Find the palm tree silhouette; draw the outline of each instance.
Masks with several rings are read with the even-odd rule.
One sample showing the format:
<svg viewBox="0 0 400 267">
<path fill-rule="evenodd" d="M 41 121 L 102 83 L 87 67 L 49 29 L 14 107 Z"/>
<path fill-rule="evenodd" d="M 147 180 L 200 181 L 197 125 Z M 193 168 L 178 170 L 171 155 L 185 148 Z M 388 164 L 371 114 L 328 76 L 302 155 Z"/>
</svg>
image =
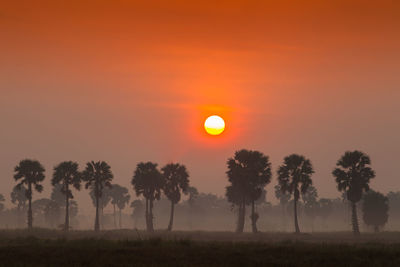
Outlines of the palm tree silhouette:
<svg viewBox="0 0 400 267">
<path fill-rule="evenodd" d="M 82 174 L 83 181 L 86 181 L 85 187 L 86 189 L 90 188 L 93 190 L 96 201 L 96 212 L 94 229 L 97 233 L 100 229 L 99 214 L 99 200 L 102 196 L 103 191 L 105 187 L 111 188 L 111 182 L 113 178 L 113 175 L 111 171 L 111 167 L 104 161 L 100 161 L 96 162 L 92 161 L 87 163 L 86 168 Z"/>
<path fill-rule="evenodd" d="M 347 151 L 337 162 L 337 168 L 334 169 L 332 173 L 335 178 L 337 183 L 337 187 L 339 191 L 346 192 L 347 199 L 351 202 L 352 214 L 352 222 L 353 232 L 356 236 L 360 234 L 359 229 L 357 213 L 357 208 L 356 204 L 360 201 L 364 192 L 369 190 L 369 185 L 370 179 L 374 178 L 375 174 L 373 170 L 369 167 L 371 163 L 369 156 L 359 151 L 355 151 L 351 152 Z"/>
<path fill-rule="evenodd" d="M 255 203 L 260 197 L 264 188 L 271 181 L 271 164 L 268 157 L 262 154 L 261 152 L 248 150 L 242 149 L 244 150 L 236 151 L 233 158 L 229 158 L 227 163 L 228 167 L 227 173 L 229 182 L 232 183 L 226 189 L 226 195 L 228 200 L 239 207 L 237 231 L 239 233 L 243 232 L 245 219 L 245 207 L 248 203 L 252 205 L 251 217 L 253 234 L 257 232 L 256 222 L 258 218 L 258 215 L 255 211 Z"/>
<path fill-rule="evenodd" d="M 132 215 L 131 215 L 134 220 L 134 229 L 137 229 L 137 226 L 139 218 L 143 216 L 144 209 L 142 200 L 141 200 L 138 199 L 131 202 L 130 207 L 134 209 L 133 210 Z"/>
<path fill-rule="evenodd" d="M 164 179 L 164 185 L 163 189 L 164 193 L 171 202 L 170 220 L 168 226 L 167 230 L 170 231 L 172 230 L 174 215 L 174 206 L 180 201 L 181 197 L 181 191 L 186 194 L 189 186 L 189 181 L 188 179 L 189 175 L 184 165 L 170 163 L 165 166 L 161 169 Z"/>
<path fill-rule="evenodd" d="M 137 196 L 143 195 L 146 200 L 145 211 L 146 225 L 147 231 L 152 232 L 154 231 L 153 222 L 153 204 L 154 200 L 159 200 L 161 196 L 161 191 L 164 185 L 164 180 L 162 175 L 158 169 L 156 163 L 148 162 L 145 163 L 141 162 L 137 166 L 132 179 L 131 183 L 133 186 Z"/>
<path fill-rule="evenodd" d="M 16 186 L 17 190 L 25 189 L 26 197 L 28 200 L 28 228 L 31 229 L 33 224 L 32 207 L 32 201 L 33 189 L 40 193 L 43 189 L 43 186 L 39 183 L 44 180 L 45 176 L 44 174 L 45 170 L 43 166 L 39 162 L 35 160 L 26 159 L 21 161 L 20 161 L 19 165 L 16 166 L 14 172 L 14 179 L 19 182 Z"/>
<path fill-rule="evenodd" d="M 284 158 L 284 163 L 279 167 L 278 172 L 278 180 L 282 193 L 288 193 L 294 196 L 294 216 L 295 232 L 300 234 L 300 229 L 298 224 L 297 211 L 297 204 L 300 197 L 300 193 L 304 194 L 312 183 L 311 176 L 314 172 L 311 162 L 303 156 L 295 154 L 293 154 Z"/>
<path fill-rule="evenodd" d="M 114 210 L 114 225 L 116 229 L 116 206 L 118 207 L 119 211 L 119 228 L 122 228 L 122 211 L 129 202 L 130 198 L 130 196 L 128 192 L 128 189 L 124 187 L 117 184 L 113 184 L 111 189 L 110 192 L 111 200 L 111 204 L 113 204 Z"/>
<path fill-rule="evenodd" d="M 70 161 L 62 162 L 54 168 L 53 177 L 51 182 L 53 186 L 60 186 L 60 192 L 65 195 L 65 216 L 64 231 L 68 232 L 69 228 L 69 209 L 70 199 L 73 199 L 73 195 L 71 189 L 73 187 L 78 190 L 80 190 L 81 180 L 81 175 L 78 169 L 78 163 Z"/>
</svg>

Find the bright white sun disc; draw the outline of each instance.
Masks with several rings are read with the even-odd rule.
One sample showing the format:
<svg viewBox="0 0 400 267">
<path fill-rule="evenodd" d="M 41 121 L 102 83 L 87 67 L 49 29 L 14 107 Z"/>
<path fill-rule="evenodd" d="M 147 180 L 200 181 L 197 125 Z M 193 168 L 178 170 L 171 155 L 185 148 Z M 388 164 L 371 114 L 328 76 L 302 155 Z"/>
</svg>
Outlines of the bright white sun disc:
<svg viewBox="0 0 400 267">
<path fill-rule="evenodd" d="M 222 133 L 224 131 L 225 127 L 225 123 L 223 119 L 219 116 L 215 115 L 213 115 L 209 117 L 205 120 L 204 127 L 207 133 L 211 135 L 218 135 Z"/>
</svg>

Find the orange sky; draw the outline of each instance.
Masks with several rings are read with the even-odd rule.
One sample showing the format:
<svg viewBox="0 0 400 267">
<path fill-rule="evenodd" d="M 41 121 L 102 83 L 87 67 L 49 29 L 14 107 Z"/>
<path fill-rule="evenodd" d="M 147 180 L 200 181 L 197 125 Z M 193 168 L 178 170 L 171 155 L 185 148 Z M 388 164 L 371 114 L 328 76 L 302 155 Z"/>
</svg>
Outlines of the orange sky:
<svg viewBox="0 0 400 267">
<path fill-rule="evenodd" d="M 225 160 L 240 148 L 258 149 L 271 157 L 275 171 L 284 156 L 295 151 L 310 157 L 316 168 L 314 180 L 322 196 L 333 197 L 338 195 L 330 173 L 338 157 L 347 149 L 360 149 L 371 155 L 377 174 L 373 187 L 384 192 L 400 189 L 396 165 L 400 149 L 398 138 L 400 134 L 399 114 L 400 56 L 400 1 L 139 1 L 39 1 L 5 1 L 0 7 L 0 119 L 2 126 L 0 133 L 0 156 L 1 192 L 7 196 L 12 187 L 12 169 L 21 158 L 33 157 L 41 161 L 49 170 L 61 160 L 76 160 L 83 164 L 89 160 L 103 159 L 110 163 L 115 173 L 115 181 L 128 187 L 137 161 L 153 160 L 162 164 L 174 160 L 186 164 L 191 174 L 192 183 L 202 191 L 208 191 L 222 195 L 226 185 Z M 201 129 L 204 118 L 214 113 L 221 114 L 226 119 L 227 131 L 217 138 L 207 137 Z M 272 193 L 276 178 L 266 189 Z"/>
</svg>

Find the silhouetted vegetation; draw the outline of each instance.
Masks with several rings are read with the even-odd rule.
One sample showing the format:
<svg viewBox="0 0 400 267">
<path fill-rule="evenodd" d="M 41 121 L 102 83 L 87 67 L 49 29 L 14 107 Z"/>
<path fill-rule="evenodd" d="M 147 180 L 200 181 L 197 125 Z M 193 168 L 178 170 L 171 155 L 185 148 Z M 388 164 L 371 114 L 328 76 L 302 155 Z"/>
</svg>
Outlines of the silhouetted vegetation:
<svg viewBox="0 0 400 267">
<path fill-rule="evenodd" d="M 145 212 L 146 226 L 148 231 L 152 232 L 154 231 L 153 220 L 153 205 L 155 200 L 159 200 L 161 196 L 161 191 L 164 185 L 164 181 L 161 173 L 157 168 L 157 164 L 150 162 L 145 163 L 140 163 L 138 164 L 131 182 L 136 192 L 137 196 L 143 195 L 146 201 L 145 208 Z"/>
<path fill-rule="evenodd" d="M 43 166 L 39 162 L 34 160 L 27 159 L 21 161 L 15 168 L 14 173 L 15 171 L 14 178 L 19 183 L 15 186 L 20 191 L 22 187 L 25 192 L 25 195 L 28 200 L 28 218 L 27 223 L 29 228 L 31 229 L 33 225 L 32 202 L 33 189 L 40 193 L 43 189 L 43 187 L 40 183 L 44 180 L 45 176 L 44 174 L 45 170 Z"/>
<path fill-rule="evenodd" d="M 111 180 L 113 179 L 113 175 L 110 167 L 107 163 L 103 161 L 96 162 L 88 162 L 86 168 L 82 174 L 82 179 L 86 182 L 85 187 L 86 189 L 91 188 L 94 194 L 96 201 L 96 212 L 94 229 L 98 232 L 100 230 L 99 213 L 99 200 L 102 196 L 105 187 L 111 188 Z"/>
<path fill-rule="evenodd" d="M 298 222 L 297 209 L 297 204 L 300 197 L 300 193 L 305 194 L 309 188 L 312 184 L 311 176 L 314 172 L 310 161 L 303 156 L 295 154 L 290 155 L 286 157 L 285 156 L 283 165 L 280 166 L 278 170 L 278 179 L 280 187 L 283 193 L 287 192 L 293 195 L 294 205 L 293 207 L 294 211 L 294 218 L 295 232 L 300 234 L 300 230 Z"/>
<path fill-rule="evenodd" d="M 174 214 L 174 208 L 177 203 L 181 200 L 181 192 L 186 194 L 189 186 L 189 179 L 188 181 L 189 174 L 188 174 L 185 166 L 179 164 L 175 164 L 171 163 L 172 164 L 168 164 L 161 169 L 164 180 L 163 192 L 166 196 L 171 202 L 171 210 L 170 219 L 167 230 L 170 231 L 172 230 Z"/>
<path fill-rule="evenodd" d="M 53 177 L 51 182 L 53 186 L 57 185 L 61 185 L 60 192 L 65 195 L 65 217 L 64 230 L 67 231 L 69 230 L 69 211 L 70 199 L 73 199 L 73 195 L 71 189 L 73 187 L 78 190 L 80 190 L 81 180 L 81 175 L 78 169 L 78 164 L 74 162 L 68 161 L 70 162 L 63 162 L 56 166 L 54 169 Z"/>
<path fill-rule="evenodd" d="M 336 164 L 337 166 L 332 173 L 335 178 L 338 185 L 338 190 L 341 191 L 346 192 L 347 199 L 351 202 L 352 208 L 352 221 L 353 231 L 356 236 L 360 234 L 358 222 L 357 209 L 356 205 L 361 199 L 364 192 L 369 190 L 369 185 L 370 179 L 374 178 L 375 174 L 373 170 L 368 166 L 371 164 L 369 156 L 359 151 L 355 151 L 351 152 L 347 151 Z"/>
<path fill-rule="evenodd" d="M 228 164 L 228 169 L 227 173 L 230 184 L 226 189 L 226 194 L 228 201 L 237 206 L 238 210 L 237 232 L 239 233 L 243 232 L 245 221 L 245 209 L 246 205 L 251 204 L 251 224 L 253 233 L 258 232 L 256 223 L 259 216 L 255 211 L 255 201 L 261 197 L 264 187 L 271 181 L 271 166 L 268 157 L 257 151 L 245 150 L 241 150 L 236 152 L 233 158 L 228 159 L 227 166 Z"/>
<path fill-rule="evenodd" d="M 373 226 L 376 233 L 377 231 L 387 223 L 388 219 L 388 213 L 389 207 L 388 202 L 388 198 L 382 194 L 378 192 L 372 191 L 374 190 L 369 190 L 363 197 L 362 209 L 363 213 L 363 219 L 366 225 Z"/>
</svg>

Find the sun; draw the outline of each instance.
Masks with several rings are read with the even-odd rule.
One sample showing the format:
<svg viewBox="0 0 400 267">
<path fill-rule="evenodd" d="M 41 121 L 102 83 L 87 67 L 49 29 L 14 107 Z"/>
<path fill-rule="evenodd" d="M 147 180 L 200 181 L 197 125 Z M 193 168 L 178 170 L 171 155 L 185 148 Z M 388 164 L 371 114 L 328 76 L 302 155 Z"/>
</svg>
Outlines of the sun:
<svg viewBox="0 0 400 267">
<path fill-rule="evenodd" d="M 225 127 L 225 123 L 223 119 L 219 116 L 215 115 L 212 115 L 207 118 L 204 123 L 204 127 L 207 133 L 211 135 L 219 135 L 224 131 Z"/>
</svg>

